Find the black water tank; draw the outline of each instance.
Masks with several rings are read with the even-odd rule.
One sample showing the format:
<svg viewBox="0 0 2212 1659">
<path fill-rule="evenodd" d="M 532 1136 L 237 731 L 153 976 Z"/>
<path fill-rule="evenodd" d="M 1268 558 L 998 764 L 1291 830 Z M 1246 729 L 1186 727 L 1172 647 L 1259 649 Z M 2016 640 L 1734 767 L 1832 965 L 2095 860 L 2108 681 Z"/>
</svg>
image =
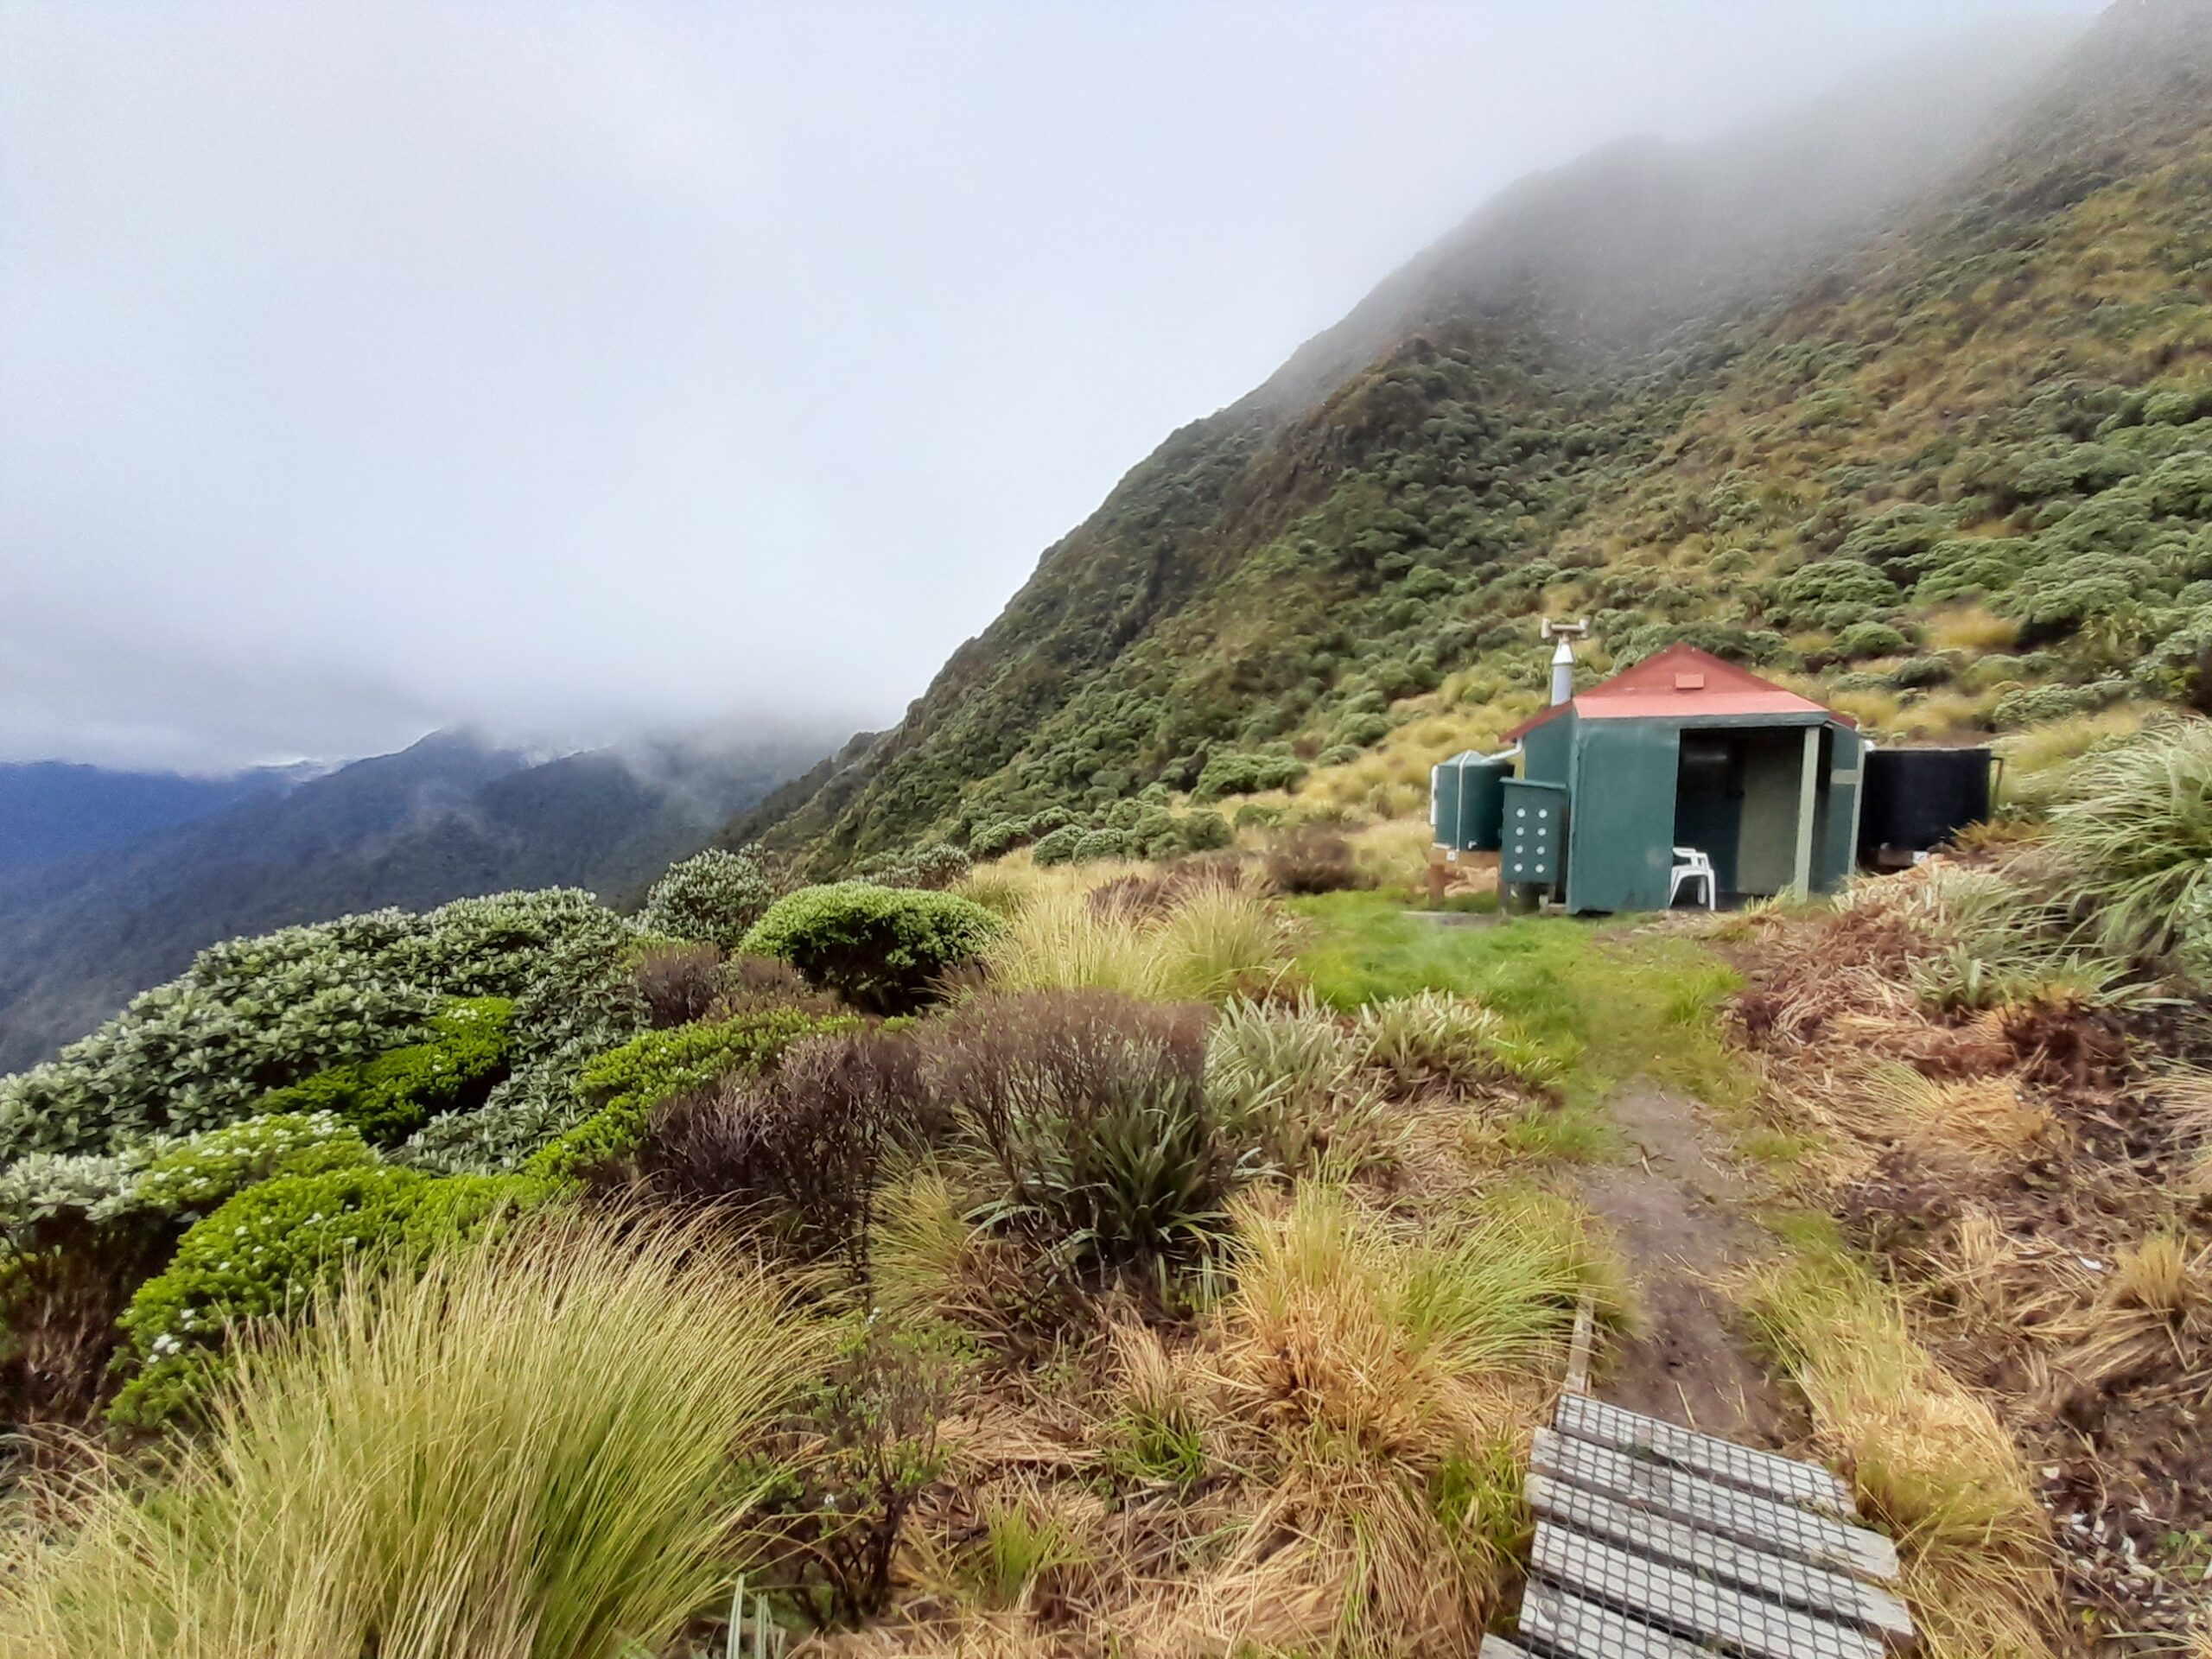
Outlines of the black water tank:
<svg viewBox="0 0 2212 1659">
<path fill-rule="evenodd" d="M 1878 749 L 1866 757 L 1857 856 L 1861 863 L 1872 863 L 1885 850 L 1893 855 L 1929 850 L 1946 842 L 1960 830 L 1988 818 L 1992 803 L 1992 752 L 1988 747 Z"/>
</svg>

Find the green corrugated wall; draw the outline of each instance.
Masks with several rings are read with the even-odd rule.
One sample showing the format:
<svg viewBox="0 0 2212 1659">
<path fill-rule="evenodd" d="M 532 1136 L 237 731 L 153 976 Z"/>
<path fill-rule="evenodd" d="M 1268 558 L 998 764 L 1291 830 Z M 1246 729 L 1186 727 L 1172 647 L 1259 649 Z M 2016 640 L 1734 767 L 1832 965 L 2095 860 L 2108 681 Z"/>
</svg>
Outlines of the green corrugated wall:
<svg viewBox="0 0 2212 1659">
<path fill-rule="evenodd" d="M 1606 720 L 1580 722 L 1574 742 L 1566 899 L 1570 912 L 1662 909 L 1667 905 L 1671 873 L 1680 728 L 1676 722 L 1651 720 Z"/>
</svg>

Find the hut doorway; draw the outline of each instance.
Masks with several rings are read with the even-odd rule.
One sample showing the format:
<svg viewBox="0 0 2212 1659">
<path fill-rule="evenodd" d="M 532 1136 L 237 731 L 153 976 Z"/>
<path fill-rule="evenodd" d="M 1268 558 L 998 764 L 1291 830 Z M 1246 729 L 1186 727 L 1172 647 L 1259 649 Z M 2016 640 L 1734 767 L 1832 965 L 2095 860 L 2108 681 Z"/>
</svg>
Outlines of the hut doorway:
<svg viewBox="0 0 2212 1659">
<path fill-rule="evenodd" d="M 1737 899 L 1770 896 L 1808 883 L 1810 849 L 1819 844 L 1827 807 L 1833 734 L 1821 727 L 1766 724 L 1744 727 L 1688 727 L 1681 733 L 1675 792 L 1675 845 L 1704 851 L 1713 860 L 1721 895 Z"/>
</svg>

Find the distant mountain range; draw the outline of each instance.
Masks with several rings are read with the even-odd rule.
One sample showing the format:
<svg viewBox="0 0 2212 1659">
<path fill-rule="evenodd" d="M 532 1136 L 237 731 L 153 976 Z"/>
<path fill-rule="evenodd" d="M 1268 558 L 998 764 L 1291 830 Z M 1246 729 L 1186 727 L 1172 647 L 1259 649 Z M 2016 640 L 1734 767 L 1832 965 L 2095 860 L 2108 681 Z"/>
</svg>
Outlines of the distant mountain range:
<svg viewBox="0 0 2212 1659">
<path fill-rule="evenodd" d="M 415 909 L 505 888 L 581 885 L 611 899 L 628 897 L 833 747 L 830 736 L 798 728 L 643 743 L 541 761 L 458 732 L 435 734 L 406 750 L 309 776 L 283 769 L 206 780 L 47 764 L 0 767 L 0 1071 L 21 1069 L 94 1027 L 136 994 L 180 972 L 200 949 L 221 939 L 392 904 Z"/>
<path fill-rule="evenodd" d="M 169 772 L 121 771 L 57 761 L 0 764 L 0 880 L 33 869 L 111 850 L 146 836 L 224 811 L 250 801 L 275 798 L 327 768 L 314 766 L 257 768 L 220 777 L 194 777 Z"/>
</svg>

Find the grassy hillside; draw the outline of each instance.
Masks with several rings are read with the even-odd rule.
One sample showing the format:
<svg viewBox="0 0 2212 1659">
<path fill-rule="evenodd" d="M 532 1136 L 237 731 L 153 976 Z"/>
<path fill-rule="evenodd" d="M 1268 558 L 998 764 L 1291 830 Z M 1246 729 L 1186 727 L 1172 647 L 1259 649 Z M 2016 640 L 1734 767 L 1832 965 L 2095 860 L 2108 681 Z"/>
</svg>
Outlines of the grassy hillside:
<svg viewBox="0 0 2212 1659">
<path fill-rule="evenodd" d="M 1150 785 L 1208 795 L 1313 773 L 1306 788 L 1338 805 L 1403 810 L 1427 761 L 1500 730 L 1536 703 L 1543 671 L 1534 623 L 1542 613 L 1592 617 L 1600 671 L 1684 638 L 1802 685 L 1889 733 L 2010 730 L 2136 699 L 2204 701 L 2212 615 L 2212 25 L 2200 5 L 2121 6 L 2022 91 L 1959 111 L 1923 100 L 1917 169 L 1869 173 L 1891 182 L 1746 219 L 1830 134 L 1862 133 L 1876 105 L 1812 111 L 1797 128 L 1701 152 L 1622 145 L 1508 194 L 1240 404 L 1176 433 L 1060 544 L 988 631 L 958 651 L 900 727 L 853 750 L 726 833 L 805 852 L 818 870 L 924 839 L 960 840 L 1056 806 L 1084 819 Z"/>
</svg>

